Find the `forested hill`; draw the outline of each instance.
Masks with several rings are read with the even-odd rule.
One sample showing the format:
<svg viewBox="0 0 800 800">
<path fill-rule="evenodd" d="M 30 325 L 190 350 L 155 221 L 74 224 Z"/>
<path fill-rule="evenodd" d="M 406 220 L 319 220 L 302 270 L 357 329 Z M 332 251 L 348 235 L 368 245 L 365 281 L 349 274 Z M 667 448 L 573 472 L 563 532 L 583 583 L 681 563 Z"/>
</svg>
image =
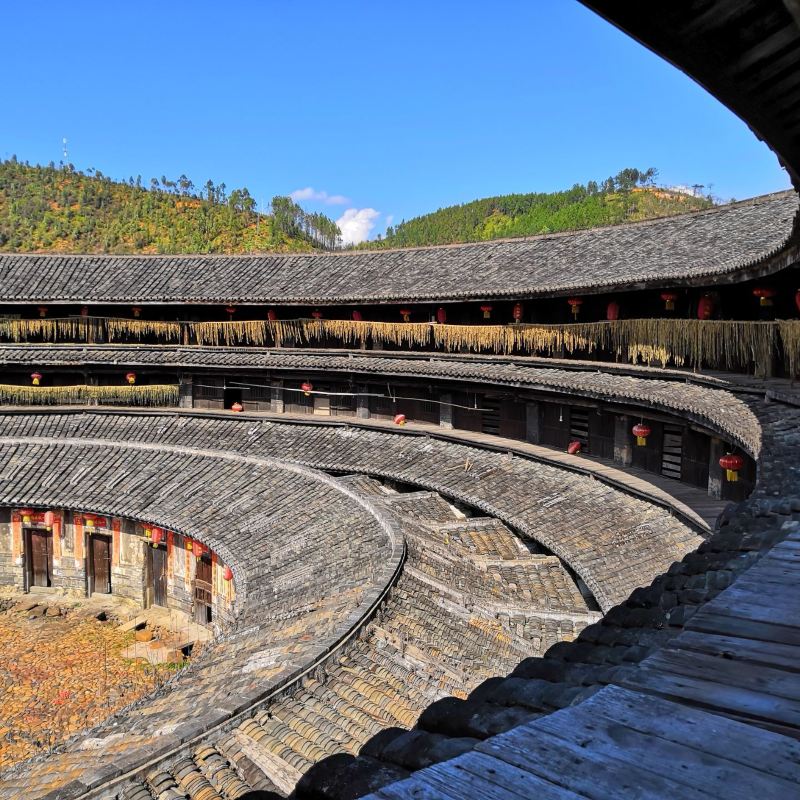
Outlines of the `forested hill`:
<svg viewBox="0 0 800 800">
<path fill-rule="evenodd" d="M 585 185 L 577 184 L 568 190 L 550 193 L 513 194 L 487 198 L 449 207 L 406 221 L 388 229 L 384 239 L 362 244 L 361 248 L 391 248 L 469 242 L 596 227 L 677 214 L 707 208 L 713 204 L 711 198 L 662 189 L 655 186 L 656 171 L 628 168 L 600 183 L 590 181 Z"/>
<path fill-rule="evenodd" d="M 0 163 L 0 251 L 98 253 L 242 253 L 264 251 L 292 252 L 336 248 L 341 235 L 335 223 L 324 215 L 305 212 L 288 197 L 273 197 L 270 215 L 256 213 L 254 200 L 246 188 L 227 191 L 224 184 L 214 185 L 210 180 L 198 190 L 184 174 L 175 180 L 152 178 L 145 187 L 140 176 L 127 182 L 115 181 L 94 170 L 82 174 L 70 165 L 41 167 L 22 163 L 13 158 Z"/>
</svg>

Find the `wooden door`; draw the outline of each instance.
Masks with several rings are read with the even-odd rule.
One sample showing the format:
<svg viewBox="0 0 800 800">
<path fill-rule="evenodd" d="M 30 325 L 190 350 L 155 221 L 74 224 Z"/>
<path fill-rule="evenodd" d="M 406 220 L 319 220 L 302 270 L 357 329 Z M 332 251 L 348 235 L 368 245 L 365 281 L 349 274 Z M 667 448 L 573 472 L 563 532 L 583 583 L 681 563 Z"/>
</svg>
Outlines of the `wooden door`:
<svg viewBox="0 0 800 800">
<path fill-rule="evenodd" d="M 204 555 L 197 563 L 194 588 L 194 619 L 201 624 L 209 624 L 212 620 L 212 566 L 210 557 Z"/>
<path fill-rule="evenodd" d="M 50 587 L 52 583 L 52 532 L 28 529 L 27 534 L 29 563 L 28 568 L 31 586 Z"/>
<path fill-rule="evenodd" d="M 499 431 L 500 435 L 509 438 L 525 441 L 527 433 L 527 411 L 525 403 L 514 400 L 510 398 L 507 398 L 502 401 L 500 409 L 500 418 Z"/>
<path fill-rule="evenodd" d="M 90 591 L 98 593 L 111 594 L 111 536 L 95 534 L 90 537 L 91 552 L 90 563 L 91 576 Z"/>
<path fill-rule="evenodd" d="M 147 547 L 148 559 L 148 570 L 150 578 L 150 587 L 152 591 L 153 604 L 163 607 L 167 607 L 167 553 L 166 546 Z"/>
</svg>

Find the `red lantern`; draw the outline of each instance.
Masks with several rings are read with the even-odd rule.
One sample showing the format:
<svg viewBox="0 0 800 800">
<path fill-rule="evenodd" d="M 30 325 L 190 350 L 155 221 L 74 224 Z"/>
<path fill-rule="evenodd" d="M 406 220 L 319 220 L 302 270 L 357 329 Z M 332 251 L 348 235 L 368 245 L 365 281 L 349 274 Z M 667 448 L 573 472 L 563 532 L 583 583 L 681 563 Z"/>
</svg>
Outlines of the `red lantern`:
<svg viewBox="0 0 800 800">
<path fill-rule="evenodd" d="M 137 319 L 140 318 L 142 310 L 141 307 L 135 306 L 134 305 L 131 309 L 133 317 Z"/>
<path fill-rule="evenodd" d="M 800 290 L 799 288 L 796 292 L 795 297 L 795 303 L 798 310 L 800 313 Z"/>
<path fill-rule="evenodd" d="M 743 457 L 737 454 L 726 454 L 719 459 L 719 463 L 720 467 L 726 470 L 726 477 L 729 482 L 738 482 L 738 473 L 744 466 L 744 461 Z"/>
<path fill-rule="evenodd" d="M 301 388 L 305 396 L 309 397 L 313 389 L 313 384 L 309 381 L 305 381 L 301 384 Z"/>
<path fill-rule="evenodd" d="M 484 319 L 489 319 L 491 315 L 493 309 L 492 305 L 486 304 L 480 306 L 480 310 L 482 311 Z"/>
<path fill-rule="evenodd" d="M 195 541 L 193 545 L 193 552 L 198 562 L 202 557 L 208 550 L 207 546 L 199 542 Z"/>
<path fill-rule="evenodd" d="M 515 323 L 520 323 L 522 319 L 523 315 L 523 308 L 522 303 L 518 302 L 514 304 L 512 311 L 512 316 Z"/>
<path fill-rule="evenodd" d="M 773 306 L 773 298 L 776 294 L 776 290 L 769 287 L 757 287 L 753 289 L 753 295 L 759 298 L 759 303 L 761 307 Z"/>
<path fill-rule="evenodd" d="M 636 438 L 638 446 L 645 446 L 647 442 L 647 438 L 651 435 L 652 431 L 650 427 L 643 423 L 638 423 L 632 429 L 632 433 Z"/>
<path fill-rule="evenodd" d="M 131 372 L 126 373 L 125 377 L 128 384 L 133 386 L 136 382 L 136 373 L 131 371 Z"/>
<path fill-rule="evenodd" d="M 274 309 L 269 309 L 267 312 L 267 319 L 270 321 L 276 321 L 277 317 L 276 313 Z"/>
<path fill-rule="evenodd" d="M 394 417 L 394 423 L 397 425 L 402 426 L 406 424 L 406 416 L 403 414 L 396 414 Z"/>
<path fill-rule="evenodd" d="M 567 452 L 571 455 L 575 455 L 581 453 L 581 443 L 578 441 L 571 441 L 567 448 Z"/>
<path fill-rule="evenodd" d="M 447 315 L 445 307 L 440 307 L 437 309 L 436 316 L 437 322 L 440 324 L 445 324 L 447 319 Z"/>
<path fill-rule="evenodd" d="M 85 305 L 81 307 L 80 312 L 81 316 L 86 317 L 90 316 L 89 315 L 89 310 L 88 306 L 85 306 Z"/>
<path fill-rule="evenodd" d="M 362 313 L 358 310 L 357 309 L 352 311 L 352 319 L 353 321 L 357 321 L 359 322 L 363 320 L 363 318 Z"/>
<path fill-rule="evenodd" d="M 576 321 L 580 311 L 580 307 L 583 303 L 583 298 L 572 297 L 567 300 L 568 304 L 570 305 L 573 316 Z"/>
<path fill-rule="evenodd" d="M 401 308 L 400 313 L 404 322 L 409 322 L 412 313 L 411 309 L 405 308 Z"/>
<path fill-rule="evenodd" d="M 159 527 L 153 527 L 151 533 L 151 542 L 153 547 L 157 547 L 164 539 L 164 530 Z"/>
<path fill-rule="evenodd" d="M 239 402 L 237 401 L 232 404 L 231 409 L 234 412 L 242 412 L 243 410 L 243 405 Z"/>
<path fill-rule="evenodd" d="M 697 316 L 699 320 L 709 320 L 713 316 L 714 310 L 714 302 L 713 297 L 709 294 L 705 294 L 700 299 L 698 305 Z"/>
<path fill-rule="evenodd" d="M 323 315 L 321 311 L 317 309 L 313 311 L 312 311 L 311 315 L 313 319 L 318 320 L 322 319 Z"/>
<path fill-rule="evenodd" d="M 225 308 L 226 314 L 227 312 L 229 316 L 229 320 L 232 320 L 234 315 L 237 309 L 233 306 L 228 306 Z"/>
<path fill-rule="evenodd" d="M 42 318 L 46 317 L 48 311 L 48 307 L 43 305 L 39 305 L 41 306 L 38 306 L 38 312 L 40 317 Z"/>
<path fill-rule="evenodd" d="M 619 319 L 619 313 L 620 309 L 619 305 L 616 301 L 612 301 L 608 303 L 607 310 L 607 320 L 611 321 L 615 321 Z"/>
<path fill-rule="evenodd" d="M 42 378 L 42 374 L 38 372 L 32 372 L 31 375 L 32 385 L 39 386 Z"/>
<path fill-rule="evenodd" d="M 223 572 L 223 580 L 230 582 L 233 578 L 233 574 L 232 570 L 229 566 L 225 566 Z"/>
<path fill-rule="evenodd" d="M 675 311 L 675 304 L 678 298 L 678 294 L 674 292 L 668 292 L 666 291 L 661 293 L 660 297 L 665 302 L 665 311 Z"/>
<path fill-rule="evenodd" d="M 45 511 L 44 520 L 44 524 L 48 529 L 53 527 L 55 523 L 55 518 L 56 520 L 55 513 L 51 510 Z"/>
</svg>

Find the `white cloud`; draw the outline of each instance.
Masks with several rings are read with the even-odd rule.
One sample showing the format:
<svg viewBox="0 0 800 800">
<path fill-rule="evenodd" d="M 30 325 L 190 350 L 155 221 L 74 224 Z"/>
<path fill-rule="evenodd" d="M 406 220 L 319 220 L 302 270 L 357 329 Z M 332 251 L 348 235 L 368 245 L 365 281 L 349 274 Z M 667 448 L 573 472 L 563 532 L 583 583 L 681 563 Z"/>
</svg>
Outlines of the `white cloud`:
<svg viewBox="0 0 800 800">
<path fill-rule="evenodd" d="M 316 201 L 324 203 L 328 205 L 345 205 L 350 201 L 345 196 L 336 194 L 332 195 L 328 194 L 325 190 L 316 190 L 312 187 L 306 187 L 294 191 L 290 193 L 290 198 L 296 202 L 303 201 Z"/>
<path fill-rule="evenodd" d="M 352 208 L 346 210 L 336 222 L 342 233 L 343 244 L 355 244 L 368 239 L 377 219 L 381 213 L 372 208 L 356 209 Z"/>
</svg>

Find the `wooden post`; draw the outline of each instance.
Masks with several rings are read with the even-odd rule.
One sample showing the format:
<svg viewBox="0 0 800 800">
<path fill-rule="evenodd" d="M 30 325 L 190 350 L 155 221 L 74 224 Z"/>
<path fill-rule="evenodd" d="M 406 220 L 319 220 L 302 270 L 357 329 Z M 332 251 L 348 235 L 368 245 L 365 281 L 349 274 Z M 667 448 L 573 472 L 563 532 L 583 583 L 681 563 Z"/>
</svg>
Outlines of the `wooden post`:
<svg viewBox="0 0 800 800">
<path fill-rule="evenodd" d="M 365 394 L 368 388 L 364 386 L 360 386 L 356 388 L 357 395 L 356 400 L 356 417 L 359 419 L 370 419 L 369 398 Z"/>
<path fill-rule="evenodd" d="M 710 441 L 708 491 L 708 496 L 718 499 L 722 499 L 723 481 L 722 467 L 719 464 L 719 460 L 725 451 L 724 444 L 719 438 L 712 437 Z"/>
<path fill-rule="evenodd" d="M 179 378 L 179 400 L 178 407 L 184 409 L 191 409 L 193 406 L 193 376 L 190 374 L 186 374 L 182 373 Z"/>
<path fill-rule="evenodd" d="M 270 399 L 270 411 L 273 413 L 277 413 L 281 414 L 285 412 L 285 406 L 283 385 L 284 385 L 283 379 L 272 379 L 272 385 Z"/>
<path fill-rule="evenodd" d="M 452 393 L 446 392 L 441 394 L 440 395 L 440 407 L 439 405 L 440 413 L 439 426 L 444 429 L 451 430 L 453 429 L 453 408 L 452 404 L 453 398 Z"/>
<path fill-rule="evenodd" d="M 534 401 L 528 401 L 525 403 L 526 409 L 526 441 L 535 444 L 540 444 L 540 406 L 538 402 Z"/>
<path fill-rule="evenodd" d="M 633 448 L 631 428 L 631 418 L 626 415 L 615 416 L 614 439 L 614 462 L 622 466 L 631 466 L 633 458 Z"/>
</svg>

